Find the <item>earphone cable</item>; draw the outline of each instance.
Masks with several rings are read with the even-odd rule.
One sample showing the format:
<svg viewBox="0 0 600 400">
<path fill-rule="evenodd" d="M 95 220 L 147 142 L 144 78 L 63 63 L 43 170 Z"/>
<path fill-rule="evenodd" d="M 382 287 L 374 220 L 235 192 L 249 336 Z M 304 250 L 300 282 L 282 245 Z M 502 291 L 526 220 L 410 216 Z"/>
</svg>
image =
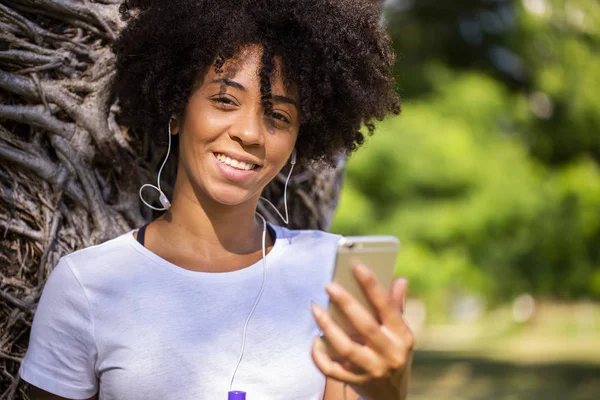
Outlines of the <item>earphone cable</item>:
<svg viewBox="0 0 600 400">
<path fill-rule="evenodd" d="M 275 211 L 282 220 L 287 224 L 289 223 L 289 218 L 287 202 L 287 186 L 294 168 L 295 162 L 294 160 L 291 164 L 291 167 L 287 176 L 284 186 L 284 199 L 285 219 L 279 211 L 276 206 L 267 199 L 261 196 L 260 199 L 264 201 L 270 205 Z"/>
<path fill-rule="evenodd" d="M 159 211 L 165 211 L 170 207 L 170 203 L 164 194 L 161 189 L 160 178 L 163 169 L 167 161 L 170 154 L 171 148 L 172 136 L 170 122 L 167 130 L 169 130 L 168 141 L 168 147 L 167 152 L 158 173 L 157 186 L 150 184 L 145 184 L 140 187 L 139 192 L 139 196 L 141 200 L 145 205 L 154 210 Z M 161 204 L 163 204 L 162 208 L 155 207 L 146 202 L 143 196 L 142 192 L 145 187 L 150 187 L 158 191 L 159 193 Z"/>
<path fill-rule="evenodd" d="M 240 354 L 239 359 L 232 376 L 230 383 L 229 391 L 233 390 L 232 389 L 235 376 L 243 358 L 245 348 L 246 336 L 247 329 L 250 319 L 258 305 L 264 291 L 265 287 L 267 270 L 266 255 L 266 241 L 267 223 L 265 219 L 262 215 L 257 212 L 256 214 L 260 217 L 263 223 L 262 244 L 263 277 L 262 285 L 253 307 L 250 312 L 245 322 L 242 334 L 242 340 Z"/>
</svg>

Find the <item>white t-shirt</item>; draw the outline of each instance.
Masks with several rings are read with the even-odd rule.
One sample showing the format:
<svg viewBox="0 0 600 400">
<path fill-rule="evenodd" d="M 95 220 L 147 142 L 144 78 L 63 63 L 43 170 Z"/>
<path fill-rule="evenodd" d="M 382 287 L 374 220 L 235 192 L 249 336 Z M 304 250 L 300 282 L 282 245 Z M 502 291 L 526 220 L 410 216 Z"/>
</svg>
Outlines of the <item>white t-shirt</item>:
<svg viewBox="0 0 600 400">
<path fill-rule="evenodd" d="M 137 242 L 132 231 L 108 242 L 75 252 L 61 259 L 46 283 L 33 321 L 29 346 L 19 372 L 22 379 L 51 393 L 73 399 L 90 398 L 100 389 L 100 400 L 202 400 L 227 399 L 230 381 L 240 354 L 243 326 L 260 290 L 263 277 L 263 260 L 235 272 L 209 273 L 186 270 L 164 260 Z M 233 389 L 247 392 L 247 400 L 322 400 L 325 378 L 313 363 L 310 353 L 313 338 L 321 333 L 310 311 L 311 301 L 326 307 L 328 300 L 324 287 L 331 279 L 338 236 L 318 231 L 297 231 L 271 225 L 276 235 L 274 246 L 267 255 L 267 279 L 264 293 L 248 325 L 244 357 L 235 377 Z"/>
</svg>

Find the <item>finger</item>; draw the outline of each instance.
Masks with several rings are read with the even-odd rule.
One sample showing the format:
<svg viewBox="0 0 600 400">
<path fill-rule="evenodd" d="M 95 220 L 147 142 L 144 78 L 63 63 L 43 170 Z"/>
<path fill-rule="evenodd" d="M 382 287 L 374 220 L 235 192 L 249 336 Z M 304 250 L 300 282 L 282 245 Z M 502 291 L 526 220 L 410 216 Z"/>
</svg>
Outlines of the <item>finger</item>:
<svg viewBox="0 0 600 400">
<path fill-rule="evenodd" d="M 407 278 L 398 278 L 392 283 L 391 294 L 392 302 L 394 307 L 401 310 L 402 314 L 406 313 L 405 312 L 405 306 L 408 283 Z"/>
<path fill-rule="evenodd" d="M 362 384 L 368 380 L 368 374 L 360 374 L 346 370 L 341 364 L 332 360 L 326 352 L 324 344 L 319 337 L 316 337 L 313 343 L 311 354 L 314 362 L 318 369 L 326 376 L 344 382 L 352 384 Z"/>
<path fill-rule="evenodd" d="M 377 312 L 383 324 L 393 331 L 398 330 L 402 330 L 404 322 L 402 318 L 401 308 L 396 307 L 388 290 L 376 278 L 372 271 L 361 263 L 352 268 L 356 278 L 361 286 L 363 291 Z"/>
<path fill-rule="evenodd" d="M 375 370 L 380 363 L 378 355 L 371 349 L 352 340 L 340 326 L 336 324 L 326 311 L 317 305 L 313 305 L 312 308 L 315 319 L 322 331 L 325 339 L 330 347 L 342 357 L 361 369 L 367 371 Z"/>
<path fill-rule="evenodd" d="M 400 330 L 393 332 L 389 331 L 385 326 L 382 327 L 382 331 L 395 342 L 401 351 L 390 357 L 391 363 L 394 367 L 403 364 L 404 357 L 400 356 L 404 351 L 412 352 L 415 345 L 415 338 L 411 328 L 404 314 L 406 303 L 406 297 L 408 281 L 404 278 L 398 278 L 393 282 L 391 290 L 391 297 L 395 307 L 402 310 L 401 316 L 404 323 L 403 324 Z"/>
<path fill-rule="evenodd" d="M 405 278 L 398 278 L 393 284 L 391 290 L 391 297 L 395 307 L 402 310 L 401 318 L 402 317 L 404 323 L 402 329 L 397 331 L 403 335 L 408 342 L 414 342 L 414 338 L 410 339 L 413 336 L 412 331 L 405 316 L 406 297 L 408 282 Z"/>
<path fill-rule="evenodd" d="M 326 288 L 332 302 L 335 303 L 355 329 L 362 337 L 367 345 L 379 354 L 384 354 L 389 351 L 393 344 L 389 337 L 382 332 L 380 323 L 374 317 L 369 310 L 353 296 L 337 283 L 331 282 Z"/>
</svg>

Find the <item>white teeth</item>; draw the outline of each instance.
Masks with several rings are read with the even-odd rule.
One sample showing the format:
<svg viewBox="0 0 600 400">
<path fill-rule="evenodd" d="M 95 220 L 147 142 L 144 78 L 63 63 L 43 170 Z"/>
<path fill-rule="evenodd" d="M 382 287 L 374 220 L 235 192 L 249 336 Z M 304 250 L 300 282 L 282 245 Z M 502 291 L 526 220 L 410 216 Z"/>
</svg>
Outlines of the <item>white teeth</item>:
<svg viewBox="0 0 600 400">
<path fill-rule="evenodd" d="M 216 157 L 219 161 L 231 166 L 231 167 L 242 170 L 250 170 L 255 168 L 255 165 L 236 160 L 222 154 L 216 154 Z"/>
</svg>

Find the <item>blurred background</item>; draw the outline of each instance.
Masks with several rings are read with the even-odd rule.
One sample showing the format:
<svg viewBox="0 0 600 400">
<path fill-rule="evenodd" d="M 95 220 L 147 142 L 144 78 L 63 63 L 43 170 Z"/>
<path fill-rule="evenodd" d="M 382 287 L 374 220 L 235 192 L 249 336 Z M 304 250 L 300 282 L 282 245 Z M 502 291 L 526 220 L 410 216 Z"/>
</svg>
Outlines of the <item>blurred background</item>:
<svg viewBox="0 0 600 400">
<path fill-rule="evenodd" d="M 441 399 L 600 399 L 600 0 L 386 0 L 383 18 L 398 54 L 395 73 L 403 103 L 402 115 L 381 122 L 375 135 L 348 162 L 340 200 L 331 231 L 347 235 L 393 234 L 402 241 L 395 274 L 409 278 L 407 317 L 417 337 L 410 400 Z M 0 399 L 27 398 L 17 371 L 27 346 L 32 316 L 46 278 L 62 254 L 103 241 L 142 224 L 153 216 L 140 210 L 137 194 L 140 184 L 153 181 L 165 152 L 146 135 L 119 128 L 117 104 L 106 105 L 112 62 L 109 46 L 125 23 L 118 17 L 116 0 L 87 2 L 2 0 L 0 23 L 8 29 L 0 33 L 0 217 L 0 274 L 3 280 L 0 289 Z M 291 180 L 297 194 L 289 199 L 293 226 L 320 228 L 327 226 L 343 166 L 334 171 L 304 171 Z M 272 182 L 265 195 L 282 208 L 283 179 Z M 175 163 L 165 169 L 164 188 L 174 181 Z"/>
<path fill-rule="evenodd" d="M 340 201 L 331 231 L 347 235 L 394 234 L 402 243 L 395 274 L 409 278 L 408 318 L 418 338 L 411 399 L 600 399 L 600 0 L 465 0 L 456 2 L 427 0 L 387 0 L 383 19 L 393 39 L 398 56 L 395 73 L 403 103 L 402 115 L 381 122 L 375 135 L 349 161 Z"/>
</svg>

